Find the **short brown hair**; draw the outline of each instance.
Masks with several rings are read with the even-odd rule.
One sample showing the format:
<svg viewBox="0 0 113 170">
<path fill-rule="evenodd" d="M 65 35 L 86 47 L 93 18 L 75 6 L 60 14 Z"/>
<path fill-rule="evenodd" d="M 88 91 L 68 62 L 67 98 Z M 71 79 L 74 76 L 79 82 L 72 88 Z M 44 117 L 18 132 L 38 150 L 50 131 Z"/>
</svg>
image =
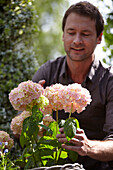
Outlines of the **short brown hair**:
<svg viewBox="0 0 113 170">
<path fill-rule="evenodd" d="M 104 21 L 102 16 L 97 7 L 96 7 L 90 3 L 86 1 L 82 2 L 80 2 L 70 6 L 65 13 L 64 18 L 63 16 L 62 27 L 63 32 L 64 30 L 67 18 L 68 17 L 70 13 L 74 13 L 78 14 L 82 16 L 86 16 L 91 18 L 91 19 L 96 21 L 96 27 L 97 37 L 99 36 L 104 29 Z"/>
</svg>

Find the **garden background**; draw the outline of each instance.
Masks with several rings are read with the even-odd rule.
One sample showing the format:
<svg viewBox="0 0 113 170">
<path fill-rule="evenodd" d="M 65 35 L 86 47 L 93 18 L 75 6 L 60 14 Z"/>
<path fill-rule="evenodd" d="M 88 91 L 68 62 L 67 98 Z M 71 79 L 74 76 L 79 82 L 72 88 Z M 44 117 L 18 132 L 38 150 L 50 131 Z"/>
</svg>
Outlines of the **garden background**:
<svg viewBox="0 0 113 170">
<path fill-rule="evenodd" d="M 17 112 L 13 109 L 9 101 L 8 96 L 11 90 L 15 87 L 21 82 L 31 79 L 36 70 L 44 63 L 48 60 L 52 59 L 65 54 L 63 47 L 62 36 L 62 19 L 64 12 L 69 5 L 69 0 L 0 0 L 0 130 L 3 130 L 9 133 L 12 138 L 13 135 L 10 129 L 10 125 L 12 118 L 16 116 Z M 108 10 L 108 13 L 103 9 L 104 16 L 105 22 L 105 28 L 103 37 L 105 41 L 105 46 L 104 44 L 103 50 L 107 55 L 101 59 L 106 63 L 112 64 L 113 60 L 113 0 L 111 0 L 111 5 L 104 0 L 98 0 L 99 3 L 101 1 Z M 14 152 L 14 157 L 20 153 L 14 151 L 15 149 L 11 152 Z M 15 144 L 16 151 L 18 146 Z"/>
</svg>

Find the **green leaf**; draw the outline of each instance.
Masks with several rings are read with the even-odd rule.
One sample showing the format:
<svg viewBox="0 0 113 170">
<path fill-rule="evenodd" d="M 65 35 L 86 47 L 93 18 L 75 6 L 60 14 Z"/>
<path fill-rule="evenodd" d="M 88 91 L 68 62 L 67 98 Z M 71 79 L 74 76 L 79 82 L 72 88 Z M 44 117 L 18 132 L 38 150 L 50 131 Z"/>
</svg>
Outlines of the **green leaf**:
<svg viewBox="0 0 113 170">
<path fill-rule="evenodd" d="M 27 139 L 24 134 L 24 133 L 23 129 L 20 137 L 20 144 L 22 147 L 23 148 L 27 143 Z"/>
<path fill-rule="evenodd" d="M 30 157 L 29 158 L 24 168 L 24 170 L 28 169 L 32 167 L 33 159 L 34 158 Z"/>
<path fill-rule="evenodd" d="M 66 148 L 66 151 L 68 155 L 69 159 L 70 158 L 72 162 L 76 162 L 76 161 L 78 157 L 78 153 L 74 151 L 68 150 Z M 66 145 L 69 145 L 74 146 L 74 144 L 67 142 Z"/>
<path fill-rule="evenodd" d="M 26 118 L 23 123 L 23 133 L 21 141 L 22 139 L 22 141 L 27 139 L 31 140 L 32 138 L 32 140 L 36 140 L 37 138 L 38 133 L 39 129 L 38 125 L 35 119 L 35 117 L 34 119 L 31 115 L 30 117 Z M 23 136 L 24 134 L 24 138 Z M 26 139 L 24 139 L 25 137 Z"/>
<path fill-rule="evenodd" d="M 63 151 L 61 147 L 58 151 L 58 148 L 54 153 L 53 151 L 54 158 L 57 162 L 60 158 L 63 159 L 64 159 L 68 157 L 67 152 Z"/>
<path fill-rule="evenodd" d="M 42 124 L 38 124 L 47 131 L 46 132 L 46 133 L 52 135 L 53 133 L 53 131 L 48 127 Z"/>
<path fill-rule="evenodd" d="M 40 162 L 41 158 L 41 156 L 39 148 L 37 149 L 36 150 L 34 154 L 33 152 L 34 156 L 34 159 L 37 163 Z"/>
<path fill-rule="evenodd" d="M 33 105 L 32 112 L 32 116 L 37 122 L 38 123 L 42 121 L 43 117 L 43 114 L 38 108 L 36 104 L 34 107 Z"/>
<path fill-rule="evenodd" d="M 68 157 L 68 156 L 67 152 L 62 150 L 61 153 L 60 158 L 64 159 Z"/>
<path fill-rule="evenodd" d="M 49 145 L 53 147 L 57 147 L 59 143 L 58 144 L 58 140 L 48 136 L 43 136 L 45 137 L 40 138 L 39 143 L 42 144 Z"/>
<path fill-rule="evenodd" d="M 55 165 L 56 164 L 55 160 L 54 160 L 50 158 L 49 158 L 46 165 L 47 166 L 49 167 Z"/>
<path fill-rule="evenodd" d="M 23 157 L 29 157 L 33 155 L 31 153 L 27 153 L 23 155 L 25 156 Z"/>
<path fill-rule="evenodd" d="M 69 152 L 69 158 L 70 158 L 72 162 L 76 162 L 76 161 L 78 157 L 78 153 L 74 151 L 70 151 L 69 149 L 68 154 Z"/>
<path fill-rule="evenodd" d="M 64 132 L 68 141 L 76 135 L 77 125 L 76 120 L 72 118 L 68 118 L 67 120 L 66 118 L 66 121 L 64 125 Z"/>
<path fill-rule="evenodd" d="M 37 110 L 39 110 L 37 105 L 33 106 L 32 111 L 32 115 L 33 113 L 34 117 L 37 112 Z"/>
<path fill-rule="evenodd" d="M 15 165 L 17 165 L 22 168 L 24 168 L 25 164 L 26 163 L 22 160 L 16 160 Z"/>
<path fill-rule="evenodd" d="M 53 150 L 52 150 L 48 148 L 44 148 L 40 149 L 41 158 L 42 157 L 50 155 L 52 156 L 53 154 Z"/>
<path fill-rule="evenodd" d="M 51 129 L 53 133 L 52 135 L 55 139 L 56 137 L 56 136 L 59 132 L 60 134 L 58 124 L 55 120 L 53 123 L 52 121 L 49 125 L 50 130 Z M 49 135 L 47 132 L 46 135 Z"/>
<path fill-rule="evenodd" d="M 28 116 L 25 120 L 24 118 L 23 125 L 23 132 L 27 132 L 28 131 L 30 122 L 31 116 L 29 118 Z"/>
</svg>

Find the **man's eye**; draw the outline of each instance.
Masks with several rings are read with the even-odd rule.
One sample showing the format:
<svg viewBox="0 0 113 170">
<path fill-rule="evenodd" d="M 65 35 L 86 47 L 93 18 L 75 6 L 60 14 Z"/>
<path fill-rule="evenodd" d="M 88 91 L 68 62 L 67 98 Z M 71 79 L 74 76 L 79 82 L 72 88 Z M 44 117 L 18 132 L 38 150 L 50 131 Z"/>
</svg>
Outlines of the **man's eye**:
<svg viewBox="0 0 113 170">
<path fill-rule="evenodd" d="M 68 32 L 69 35 L 74 35 L 76 33 L 72 32 Z"/>
<path fill-rule="evenodd" d="M 91 34 L 83 34 L 83 36 L 89 36 Z"/>
</svg>

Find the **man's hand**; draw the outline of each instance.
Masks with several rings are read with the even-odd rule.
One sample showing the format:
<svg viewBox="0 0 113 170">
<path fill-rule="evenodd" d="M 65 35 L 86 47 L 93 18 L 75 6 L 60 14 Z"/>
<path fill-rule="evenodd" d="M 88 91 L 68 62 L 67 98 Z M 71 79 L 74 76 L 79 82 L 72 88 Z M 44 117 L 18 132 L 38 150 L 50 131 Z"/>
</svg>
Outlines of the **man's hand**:
<svg viewBox="0 0 113 170">
<path fill-rule="evenodd" d="M 45 83 L 45 80 L 40 80 L 38 83 L 43 87 Z"/>
<path fill-rule="evenodd" d="M 89 142 L 89 141 L 86 136 L 83 130 L 81 129 L 77 129 L 76 136 L 75 134 L 74 138 L 73 138 L 68 142 L 74 144 L 74 146 L 63 144 L 62 145 L 63 148 L 77 152 L 78 154 L 82 156 L 86 156 L 90 149 Z M 61 129 L 59 130 L 61 133 L 62 134 L 57 134 L 58 141 L 62 143 L 67 142 L 67 140 L 64 133 L 63 132 L 63 128 L 59 128 Z"/>
<path fill-rule="evenodd" d="M 101 161 L 113 161 L 113 140 L 105 140 L 101 141 L 97 140 L 89 140 L 85 134 L 83 129 L 77 129 L 76 135 L 68 142 L 74 144 L 72 145 L 74 146 L 69 145 L 71 146 L 64 144 L 64 143 L 68 141 L 67 140 L 66 137 L 64 133 L 64 129 L 62 128 L 61 128 L 58 130 L 62 133 L 61 134 L 57 134 L 56 137 L 57 137 L 59 142 L 63 143 L 62 147 L 68 150 L 71 150 L 77 152 L 79 155 L 84 156 L 88 156 L 94 159 Z"/>
</svg>

